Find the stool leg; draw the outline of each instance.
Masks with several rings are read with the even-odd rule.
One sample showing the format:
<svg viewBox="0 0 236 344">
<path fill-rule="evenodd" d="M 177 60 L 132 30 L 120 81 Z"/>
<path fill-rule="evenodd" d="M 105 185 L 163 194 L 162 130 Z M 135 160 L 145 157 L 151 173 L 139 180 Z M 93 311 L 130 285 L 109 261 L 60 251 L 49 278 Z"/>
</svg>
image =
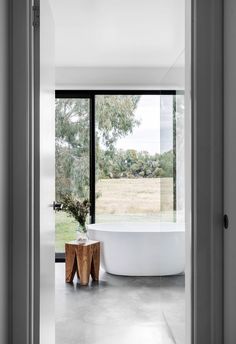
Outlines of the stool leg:
<svg viewBox="0 0 236 344">
<path fill-rule="evenodd" d="M 96 244 L 98 245 L 94 245 L 92 258 L 91 271 L 91 275 L 93 280 L 95 281 L 99 281 L 99 277 L 100 259 L 100 244 Z"/>
<path fill-rule="evenodd" d="M 91 268 L 92 256 L 92 252 L 90 246 L 84 246 L 80 249 L 82 250 L 77 250 L 77 263 L 79 271 L 80 280 L 80 284 L 85 286 L 88 285 L 89 281 L 90 272 Z"/>
<path fill-rule="evenodd" d="M 77 268 L 76 271 L 77 269 L 77 278 L 80 279 L 79 271 L 78 264 L 76 264 Z"/>
<path fill-rule="evenodd" d="M 67 284 L 68 283 L 72 283 L 77 269 L 77 265 L 75 251 L 73 248 L 68 245 L 66 245 L 65 253 L 66 259 L 65 258 L 66 264 L 66 270 L 65 268 L 66 276 L 65 275 Z"/>
</svg>

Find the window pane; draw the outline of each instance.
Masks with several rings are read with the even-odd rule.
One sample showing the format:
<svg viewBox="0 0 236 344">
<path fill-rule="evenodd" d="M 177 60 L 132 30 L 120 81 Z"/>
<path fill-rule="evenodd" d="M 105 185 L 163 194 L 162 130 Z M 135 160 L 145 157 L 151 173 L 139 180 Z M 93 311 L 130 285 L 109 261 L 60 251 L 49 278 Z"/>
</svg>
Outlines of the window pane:
<svg viewBox="0 0 236 344">
<path fill-rule="evenodd" d="M 160 157 L 159 159 L 160 177 L 161 219 L 163 221 L 171 222 L 176 220 L 175 212 L 176 208 L 175 181 L 176 174 L 175 176 L 175 144 L 176 140 L 175 135 L 175 111 L 174 107 L 175 101 L 175 95 L 161 95 L 160 98 Z"/>
<path fill-rule="evenodd" d="M 96 99 L 96 167 L 97 174 L 96 193 L 96 222 L 133 221 L 175 221 L 176 194 L 175 189 L 175 155 L 174 151 L 175 137 L 175 122 L 174 95 L 161 96 L 157 95 L 98 95 Z"/>
<path fill-rule="evenodd" d="M 82 99 L 56 99 L 56 185 L 56 200 L 59 201 L 62 199 L 63 195 L 70 194 L 81 200 L 89 198 L 89 99 Z M 56 213 L 56 252 L 64 252 L 64 245 L 66 241 L 75 240 L 77 232 L 76 234 L 77 225 L 74 219 L 70 217 L 65 213 L 61 211 Z"/>
</svg>

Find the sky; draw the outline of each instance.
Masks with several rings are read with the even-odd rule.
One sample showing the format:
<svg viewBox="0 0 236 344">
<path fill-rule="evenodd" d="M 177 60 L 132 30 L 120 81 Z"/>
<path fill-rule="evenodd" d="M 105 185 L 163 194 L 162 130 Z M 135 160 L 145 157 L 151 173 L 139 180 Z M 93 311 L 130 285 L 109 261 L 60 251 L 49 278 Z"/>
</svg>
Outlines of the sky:
<svg viewBox="0 0 236 344">
<path fill-rule="evenodd" d="M 172 116 L 170 116 L 170 112 L 172 104 L 170 104 L 170 97 L 165 97 L 161 99 L 160 95 L 142 95 L 135 111 L 135 117 L 141 122 L 140 125 L 134 128 L 133 133 L 117 141 L 116 146 L 119 149 L 134 149 L 138 151 L 147 151 L 151 154 L 160 153 L 172 149 Z M 160 114 L 160 108 L 162 109 Z"/>
</svg>

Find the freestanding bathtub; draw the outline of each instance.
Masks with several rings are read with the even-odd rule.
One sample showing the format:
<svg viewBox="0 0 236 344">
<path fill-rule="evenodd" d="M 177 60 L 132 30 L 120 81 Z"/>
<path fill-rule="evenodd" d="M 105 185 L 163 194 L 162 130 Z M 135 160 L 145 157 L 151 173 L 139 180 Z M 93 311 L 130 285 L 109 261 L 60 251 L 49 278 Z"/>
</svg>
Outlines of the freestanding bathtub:
<svg viewBox="0 0 236 344">
<path fill-rule="evenodd" d="M 184 272 L 185 262 L 185 228 L 184 224 L 168 223 L 163 223 L 116 223 L 92 224 L 88 226 L 88 232 L 90 240 L 99 240 L 101 243 L 101 264 L 104 270 L 109 273 L 118 275 L 135 276 L 154 276 L 175 275 Z"/>
</svg>

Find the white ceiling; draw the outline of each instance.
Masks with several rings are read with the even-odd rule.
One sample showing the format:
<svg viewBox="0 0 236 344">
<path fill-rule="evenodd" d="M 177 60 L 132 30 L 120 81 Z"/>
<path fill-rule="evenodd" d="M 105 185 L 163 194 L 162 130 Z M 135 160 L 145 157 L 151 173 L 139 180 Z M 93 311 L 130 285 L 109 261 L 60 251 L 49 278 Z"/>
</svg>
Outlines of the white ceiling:
<svg viewBox="0 0 236 344">
<path fill-rule="evenodd" d="M 65 67 L 162 67 L 183 66 L 183 53 L 185 42 L 185 36 L 184 29 L 185 25 L 184 0 L 79 0 L 51 0 L 55 23 L 56 45 L 56 66 Z"/>
</svg>

